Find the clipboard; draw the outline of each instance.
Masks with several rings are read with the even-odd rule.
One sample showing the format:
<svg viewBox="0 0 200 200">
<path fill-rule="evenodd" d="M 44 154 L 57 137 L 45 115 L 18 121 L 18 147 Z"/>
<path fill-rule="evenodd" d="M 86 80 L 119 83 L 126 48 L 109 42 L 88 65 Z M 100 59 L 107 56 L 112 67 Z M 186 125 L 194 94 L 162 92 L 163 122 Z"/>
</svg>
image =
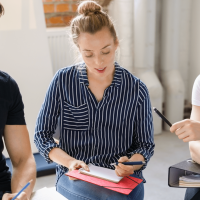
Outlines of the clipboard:
<svg viewBox="0 0 200 200">
<path fill-rule="evenodd" d="M 194 162 L 191 158 L 190 158 L 186 160 L 169 167 L 168 174 L 168 185 L 171 187 L 182 188 L 186 188 L 188 187 L 179 186 L 179 177 L 182 176 L 193 174 L 200 174 L 200 166 L 199 164 Z"/>
<path fill-rule="evenodd" d="M 107 189 L 127 195 L 131 193 L 130 192 L 142 182 L 142 179 L 140 179 L 133 177 L 129 176 L 125 177 L 118 183 L 116 183 L 101 179 L 91 176 L 90 176 L 83 174 L 79 173 L 79 170 L 75 170 L 67 173 L 65 175 L 87 182 L 103 187 Z"/>
</svg>

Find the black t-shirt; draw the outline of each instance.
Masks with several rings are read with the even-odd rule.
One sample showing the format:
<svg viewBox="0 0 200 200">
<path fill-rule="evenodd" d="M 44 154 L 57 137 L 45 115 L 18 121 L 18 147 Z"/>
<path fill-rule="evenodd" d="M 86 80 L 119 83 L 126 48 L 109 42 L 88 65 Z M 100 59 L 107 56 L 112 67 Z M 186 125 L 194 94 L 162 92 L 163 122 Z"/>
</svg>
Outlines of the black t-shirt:
<svg viewBox="0 0 200 200">
<path fill-rule="evenodd" d="M 3 156 L 2 152 L 4 147 L 2 137 L 3 137 L 5 125 L 25 125 L 24 110 L 24 106 L 23 104 L 21 95 L 17 84 L 7 73 L 0 71 L 0 191 L 11 191 L 11 175 L 9 171 L 9 169 L 6 165 L 5 157 Z"/>
</svg>

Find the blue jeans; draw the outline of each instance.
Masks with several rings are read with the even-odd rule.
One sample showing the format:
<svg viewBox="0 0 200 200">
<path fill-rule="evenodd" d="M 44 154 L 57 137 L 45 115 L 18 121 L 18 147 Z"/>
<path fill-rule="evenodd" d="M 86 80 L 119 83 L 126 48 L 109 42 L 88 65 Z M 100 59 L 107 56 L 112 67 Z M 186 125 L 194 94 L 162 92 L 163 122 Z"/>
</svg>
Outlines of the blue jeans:
<svg viewBox="0 0 200 200">
<path fill-rule="evenodd" d="M 62 175 L 58 181 L 56 188 L 57 192 L 58 192 L 70 200 L 143 200 L 144 198 L 144 187 L 143 182 L 138 185 L 129 195 L 125 195 L 105 188 L 100 186 L 95 185 L 84 181 L 78 180 L 72 181 L 74 180 L 69 180 L 68 176 L 64 175 Z M 140 178 L 137 175 L 133 174 L 132 177 Z"/>
<path fill-rule="evenodd" d="M 185 196 L 184 200 L 191 200 L 192 198 L 196 199 L 200 199 L 200 188 L 187 188 L 185 195 Z"/>
</svg>

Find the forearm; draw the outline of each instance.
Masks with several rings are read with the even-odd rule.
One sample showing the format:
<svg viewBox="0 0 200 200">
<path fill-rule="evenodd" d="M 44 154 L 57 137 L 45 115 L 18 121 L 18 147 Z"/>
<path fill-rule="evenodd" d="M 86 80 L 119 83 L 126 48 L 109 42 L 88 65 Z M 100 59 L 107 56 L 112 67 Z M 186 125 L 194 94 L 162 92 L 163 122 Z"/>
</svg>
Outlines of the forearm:
<svg viewBox="0 0 200 200">
<path fill-rule="evenodd" d="M 128 160 L 133 161 L 145 161 L 144 157 L 140 154 L 135 154 Z M 134 166 L 134 171 L 136 171 L 140 169 L 140 167 L 141 169 L 143 165 L 134 165 L 133 168 Z"/>
<path fill-rule="evenodd" d="M 30 198 L 32 192 L 35 184 L 36 178 L 36 167 L 34 159 L 32 155 L 27 159 L 25 159 L 21 161 L 15 166 L 13 166 L 13 173 L 11 183 L 11 187 L 12 193 L 16 193 L 20 191 L 30 180 L 33 180 L 29 187 L 25 190 L 26 193 L 28 198 Z"/>
<path fill-rule="evenodd" d="M 76 160 L 76 159 L 68 155 L 66 152 L 59 148 L 54 148 L 50 151 L 49 156 L 49 158 L 53 161 L 68 168 L 69 168 L 71 162 L 75 160 Z"/>
<path fill-rule="evenodd" d="M 200 164 L 200 141 L 193 141 L 189 142 L 189 144 L 190 154 L 192 159 L 199 164 Z"/>
</svg>

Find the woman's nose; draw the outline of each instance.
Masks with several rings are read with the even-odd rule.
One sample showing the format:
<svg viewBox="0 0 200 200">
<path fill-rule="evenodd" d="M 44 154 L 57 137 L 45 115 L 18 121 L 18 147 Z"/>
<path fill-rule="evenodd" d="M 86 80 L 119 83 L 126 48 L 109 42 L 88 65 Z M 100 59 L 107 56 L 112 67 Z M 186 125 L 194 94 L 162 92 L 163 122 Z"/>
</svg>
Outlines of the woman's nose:
<svg viewBox="0 0 200 200">
<path fill-rule="evenodd" d="M 103 60 L 101 56 L 98 56 L 95 61 L 97 66 L 100 66 L 98 67 L 102 66 L 103 62 Z"/>
</svg>

